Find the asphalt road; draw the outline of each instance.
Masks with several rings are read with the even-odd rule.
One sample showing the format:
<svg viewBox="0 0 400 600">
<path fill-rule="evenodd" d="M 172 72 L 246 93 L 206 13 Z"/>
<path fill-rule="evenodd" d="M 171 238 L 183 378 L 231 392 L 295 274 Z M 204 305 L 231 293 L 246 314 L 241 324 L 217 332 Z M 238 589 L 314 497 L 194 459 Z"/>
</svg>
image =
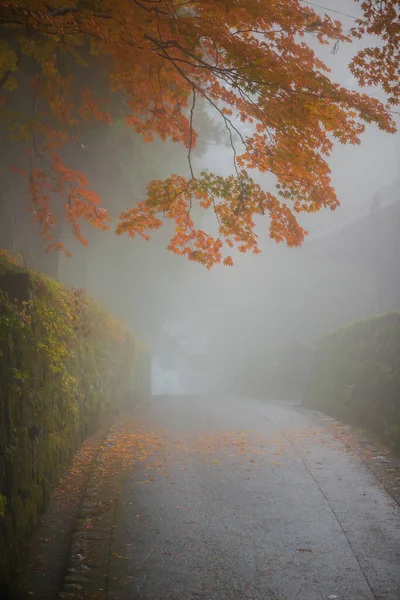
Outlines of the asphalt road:
<svg viewBox="0 0 400 600">
<path fill-rule="evenodd" d="M 320 600 L 328 598 L 342 600 L 400 600 L 400 509 L 358 457 L 351 454 L 315 415 L 291 406 L 253 401 L 189 398 L 152 400 L 140 423 L 144 433 L 153 432 L 159 440 L 159 446 L 149 445 L 149 455 L 138 463 L 124 484 L 117 516 L 109 573 L 108 599 L 115 600 Z"/>
</svg>

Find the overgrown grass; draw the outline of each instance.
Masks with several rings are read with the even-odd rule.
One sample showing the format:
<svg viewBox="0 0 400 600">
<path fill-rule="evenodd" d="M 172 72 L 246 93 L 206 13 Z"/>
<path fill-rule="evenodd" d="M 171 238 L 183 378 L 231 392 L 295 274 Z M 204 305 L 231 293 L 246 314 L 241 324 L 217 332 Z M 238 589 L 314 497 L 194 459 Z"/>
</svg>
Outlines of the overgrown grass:
<svg viewBox="0 0 400 600">
<path fill-rule="evenodd" d="M 331 333 L 322 340 L 317 348 L 315 365 L 303 398 L 303 405 L 315 408 L 342 420 L 370 431 L 396 451 L 400 453 L 400 312 L 393 312 L 362 321 L 340 329 Z"/>
<path fill-rule="evenodd" d="M 0 585 L 15 577 L 21 569 L 25 545 L 39 515 L 46 507 L 52 490 L 60 475 L 70 463 L 75 452 L 85 438 L 99 427 L 106 417 L 117 413 L 130 388 L 130 366 L 127 357 L 127 347 L 132 348 L 132 342 L 115 319 L 80 291 L 66 289 L 55 282 L 36 273 L 29 273 L 29 297 L 21 303 L 0 290 Z M 8 257 L 0 256 L 0 278 L 8 273 L 21 273 L 25 271 Z M 144 389 L 143 380 L 148 381 L 148 373 L 136 373 L 137 385 Z M 136 349 L 135 360 L 142 359 L 141 369 L 148 368 L 149 361 L 143 360 L 143 351 Z"/>
</svg>

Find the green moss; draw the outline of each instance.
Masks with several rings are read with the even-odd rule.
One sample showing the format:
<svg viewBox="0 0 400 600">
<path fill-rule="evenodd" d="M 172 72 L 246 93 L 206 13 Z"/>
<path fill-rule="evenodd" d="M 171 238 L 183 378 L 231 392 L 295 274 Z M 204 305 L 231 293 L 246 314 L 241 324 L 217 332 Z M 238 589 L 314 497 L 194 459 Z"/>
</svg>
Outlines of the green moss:
<svg viewBox="0 0 400 600">
<path fill-rule="evenodd" d="M 0 518 L 4 517 L 7 501 L 6 497 L 1 494 L 0 495 Z"/>
<path fill-rule="evenodd" d="M 393 312 L 356 323 L 333 332 L 324 338 L 320 343 L 316 354 L 317 360 L 302 402 L 307 406 L 319 409 L 333 416 L 370 431 L 395 450 L 400 451 L 400 312 Z"/>
<path fill-rule="evenodd" d="M 84 439 L 98 428 L 105 420 L 120 410 L 122 403 L 131 392 L 141 394 L 148 388 L 149 364 L 146 353 L 138 348 L 133 361 L 126 361 L 127 349 L 136 344 L 107 312 L 90 300 L 80 291 L 67 289 L 36 273 L 30 273 L 33 292 L 29 301 L 19 303 L 0 291 L 0 586 L 12 577 L 13 572 L 21 569 L 21 556 L 25 545 L 41 511 L 45 508 L 54 486 Z M 21 268 L 0 254 L 0 276 L 11 271 L 19 272 Z M 130 385 L 135 380 L 135 389 Z"/>
</svg>

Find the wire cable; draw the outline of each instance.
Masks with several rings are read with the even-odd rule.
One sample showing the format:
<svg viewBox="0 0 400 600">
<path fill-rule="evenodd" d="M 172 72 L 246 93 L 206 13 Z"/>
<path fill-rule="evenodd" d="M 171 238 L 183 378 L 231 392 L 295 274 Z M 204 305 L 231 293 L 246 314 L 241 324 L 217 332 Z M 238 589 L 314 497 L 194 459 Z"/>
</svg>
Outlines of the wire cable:
<svg viewBox="0 0 400 600">
<path fill-rule="evenodd" d="M 354 20 L 358 20 L 359 18 L 353 15 L 346 13 L 333 9 L 327 7 L 311 1 L 305 0 L 299 0 L 305 4 L 306 4 L 320 8 L 330 12 L 344 16 L 345 16 Z"/>
</svg>

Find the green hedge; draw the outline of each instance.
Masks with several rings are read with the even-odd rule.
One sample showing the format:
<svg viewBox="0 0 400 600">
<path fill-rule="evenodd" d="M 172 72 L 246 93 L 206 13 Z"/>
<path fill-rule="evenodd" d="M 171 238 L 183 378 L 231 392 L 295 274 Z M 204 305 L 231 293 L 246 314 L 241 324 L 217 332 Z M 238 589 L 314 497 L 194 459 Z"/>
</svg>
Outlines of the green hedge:
<svg viewBox="0 0 400 600">
<path fill-rule="evenodd" d="M 37 274 L 27 272 L 0 255 L 0 589 L 22 569 L 25 544 L 40 514 L 46 507 L 52 490 L 62 472 L 66 469 L 83 440 L 98 428 L 106 417 L 117 413 L 131 391 L 132 369 L 130 363 L 133 343 L 113 318 L 79 291 L 66 289 L 55 282 Z M 143 392 L 149 379 L 149 373 L 135 373 L 136 386 Z M 139 349 L 134 358 L 142 357 L 141 369 L 149 367 L 149 362 L 142 359 L 146 353 Z"/>
<path fill-rule="evenodd" d="M 394 449 L 400 452 L 400 312 L 395 312 L 382 315 L 347 326 L 331 333 L 321 341 L 317 349 L 315 365 L 302 401 L 305 406 L 318 409 L 353 425 L 369 430 Z"/>
</svg>

